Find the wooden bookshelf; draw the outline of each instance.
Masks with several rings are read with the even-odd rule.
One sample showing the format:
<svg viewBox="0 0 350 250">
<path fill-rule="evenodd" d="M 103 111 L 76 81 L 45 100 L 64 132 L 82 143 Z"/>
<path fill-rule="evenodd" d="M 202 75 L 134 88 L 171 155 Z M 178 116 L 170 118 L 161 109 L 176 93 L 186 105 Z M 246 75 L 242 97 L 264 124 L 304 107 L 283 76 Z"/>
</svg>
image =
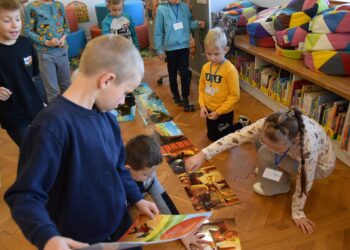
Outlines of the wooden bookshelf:
<svg viewBox="0 0 350 250">
<path fill-rule="evenodd" d="M 274 48 L 266 48 L 258 47 L 250 45 L 248 35 L 236 35 L 234 42 L 235 47 L 260 58 L 288 71 L 296 75 L 339 95 L 346 99 L 350 100 L 350 77 L 332 76 L 310 70 L 306 67 L 302 60 L 291 59 L 281 56 L 276 53 Z"/>
<path fill-rule="evenodd" d="M 350 100 L 350 77 L 331 76 L 309 70 L 304 64 L 302 60 L 297 60 L 283 57 L 275 53 L 275 49 L 257 47 L 249 44 L 249 38 L 245 35 L 236 35 L 234 43 L 235 47 L 250 54 L 279 67 L 313 83 L 320 86 L 345 98 Z M 265 94 L 257 88 L 254 87 L 240 78 L 240 85 L 242 89 L 274 111 L 286 110 L 288 108 L 277 102 Z M 336 141 L 332 141 L 338 159 L 339 159 L 350 167 L 350 153 L 340 149 L 339 145 Z"/>
</svg>

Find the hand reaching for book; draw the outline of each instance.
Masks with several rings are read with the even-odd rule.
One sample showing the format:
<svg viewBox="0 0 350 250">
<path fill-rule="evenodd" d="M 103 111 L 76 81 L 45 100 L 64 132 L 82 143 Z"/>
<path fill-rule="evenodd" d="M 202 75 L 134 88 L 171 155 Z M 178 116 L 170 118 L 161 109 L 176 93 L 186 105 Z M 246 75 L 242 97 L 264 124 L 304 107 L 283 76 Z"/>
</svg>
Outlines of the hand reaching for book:
<svg viewBox="0 0 350 250">
<path fill-rule="evenodd" d="M 146 215 L 150 218 L 153 219 L 155 214 L 159 214 L 159 211 L 155 203 L 143 199 L 139 201 L 138 201 L 135 205 L 137 209 L 138 209 L 141 214 L 145 214 Z"/>
<path fill-rule="evenodd" d="M 185 161 L 185 167 L 187 172 L 191 172 L 197 170 L 203 164 L 206 159 L 206 158 L 205 154 L 201 151 L 200 152 L 193 156 L 189 158 Z"/>
<path fill-rule="evenodd" d="M 89 246 L 89 244 L 76 241 L 69 238 L 58 236 L 54 236 L 48 240 L 44 247 L 44 250 L 67 250 L 76 249 L 85 248 Z"/>
</svg>

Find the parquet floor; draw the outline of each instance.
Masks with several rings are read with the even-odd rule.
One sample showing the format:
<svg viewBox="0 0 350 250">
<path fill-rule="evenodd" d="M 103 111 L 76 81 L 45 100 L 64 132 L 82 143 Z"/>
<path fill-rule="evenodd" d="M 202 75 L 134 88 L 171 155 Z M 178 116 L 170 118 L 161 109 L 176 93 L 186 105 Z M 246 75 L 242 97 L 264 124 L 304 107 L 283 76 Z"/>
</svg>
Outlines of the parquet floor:
<svg viewBox="0 0 350 250">
<path fill-rule="evenodd" d="M 243 145 L 215 157 L 211 162 L 216 165 L 241 200 L 240 204 L 212 211 L 215 218 L 226 217 L 235 217 L 241 240 L 242 248 L 246 250 L 291 250 L 350 250 L 350 169 L 338 160 L 336 169 L 332 176 L 324 180 L 316 181 L 309 195 L 305 210 L 306 214 L 316 223 L 315 233 L 309 235 L 305 235 L 295 227 L 290 217 L 291 197 L 293 190 L 287 194 L 267 198 L 256 195 L 250 187 L 257 180 L 254 173 L 255 163 L 255 148 L 251 145 Z M 2 178 L 0 209 L 0 250 L 29 250 L 36 249 L 27 242 L 10 216 L 9 210 L 2 197 L 5 191 L 15 179 L 18 154 L 18 149 L 3 130 L 0 130 L 0 170 Z M 146 71 L 144 79 L 164 101 L 175 121 L 190 140 L 199 149 L 209 144 L 206 135 L 205 121 L 200 118 L 198 112 L 190 113 L 184 113 L 181 108 L 174 106 L 172 102 L 167 78 L 161 86 L 157 85 L 156 80 L 162 75 L 166 74 L 166 66 L 155 58 L 145 59 Z M 164 186 L 176 204 L 181 213 L 190 213 L 195 212 L 179 182 L 165 162 L 158 170 L 159 177 Z M 236 110 L 236 119 L 240 113 L 246 115 L 254 121 L 272 112 L 258 101 L 242 91 L 241 100 Z M 138 115 L 134 123 L 121 123 L 123 137 L 125 141 L 138 134 L 152 132 L 152 128 L 145 128 Z M 179 241 L 167 244 L 151 246 L 144 249 L 168 249 L 175 250 L 183 248 Z M 193 103 L 197 98 L 196 91 L 198 79 L 194 76 L 191 90 Z"/>
</svg>

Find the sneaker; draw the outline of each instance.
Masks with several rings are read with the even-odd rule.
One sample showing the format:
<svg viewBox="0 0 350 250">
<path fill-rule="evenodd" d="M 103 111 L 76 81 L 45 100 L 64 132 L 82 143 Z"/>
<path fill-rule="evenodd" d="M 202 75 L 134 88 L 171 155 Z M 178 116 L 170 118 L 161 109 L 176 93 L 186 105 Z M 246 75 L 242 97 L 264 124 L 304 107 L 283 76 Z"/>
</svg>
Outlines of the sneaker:
<svg viewBox="0 0 350 250">
<path fill-rule="evenodd" d="M 238 123 L 241 123 L 243 127 L 247 126 L 251 124 L 251 122 L 248 117 L 241 115 L 239 117 Z"/>
<path fill-rule="evenodd" d="M 182 106 L 183 105 L 183 101 L 180 96 L 174 96 L 173 99 L 174 104 L 178 106 Z"/>
<path fill-rule="evenodd" d="M 259 167 L 255 168 L 254 172 L 257 176 L 258 174 L 258 168 Z"/>
<path fill-rule="evenodd" d="M 260 182 L 258 182 L 254 184 L 253 185 L 252 187 L 254 192 L 258 194 L 263 196 L 267 196 L 267 195 L 263 190 Z"/>
</svg>

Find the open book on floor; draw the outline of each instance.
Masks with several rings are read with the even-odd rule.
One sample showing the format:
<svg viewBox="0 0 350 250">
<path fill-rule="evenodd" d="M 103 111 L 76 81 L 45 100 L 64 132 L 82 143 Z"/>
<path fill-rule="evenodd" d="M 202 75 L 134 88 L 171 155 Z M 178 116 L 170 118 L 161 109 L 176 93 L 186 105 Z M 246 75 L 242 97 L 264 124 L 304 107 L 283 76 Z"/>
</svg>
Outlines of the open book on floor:
<svg viewBox="0 0 350 250">
<path fill-rule="evenodd" d="M 210 217 L 211 213 L 210 211 L 205 213 L 176 215 L 156 215 L 153 220 L 144 215 L 139 215 L 125 234 L 116 242 L 95 244 L 83 249 L 84 250 L 113 250 L 126 249 L 134 247 L 168 242 L 183 238 L 189 234 L 195 232 L 202 224 L 206 220 Z"/>
</svg>

